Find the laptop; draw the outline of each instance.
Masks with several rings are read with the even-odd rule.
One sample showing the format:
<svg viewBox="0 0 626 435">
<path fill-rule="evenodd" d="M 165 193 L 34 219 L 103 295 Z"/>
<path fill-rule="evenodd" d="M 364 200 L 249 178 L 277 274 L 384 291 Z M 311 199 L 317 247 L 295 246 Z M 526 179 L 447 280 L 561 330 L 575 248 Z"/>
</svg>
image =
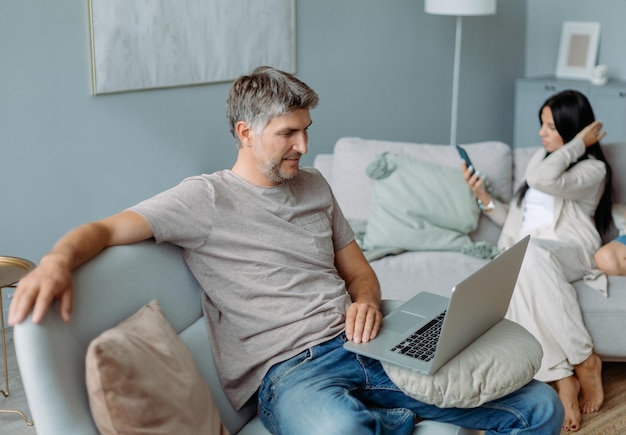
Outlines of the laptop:
<svg viewBox="0 0 626 435">
<path fill-rule="evenodd" d="M 526 237 L 502 253 L 454 287 L 449 298 L 428 292 L 421 292 L 384 317 L 383 324 L 376 338 L 366 343 L 356 344 L 352 341 L 346 342 L 343 347 L 350 351 L 429 375 L 433 374 L 441 367 L 484 333 L 503 319 L 506 314 L 530 237 Z"/>
</svg>

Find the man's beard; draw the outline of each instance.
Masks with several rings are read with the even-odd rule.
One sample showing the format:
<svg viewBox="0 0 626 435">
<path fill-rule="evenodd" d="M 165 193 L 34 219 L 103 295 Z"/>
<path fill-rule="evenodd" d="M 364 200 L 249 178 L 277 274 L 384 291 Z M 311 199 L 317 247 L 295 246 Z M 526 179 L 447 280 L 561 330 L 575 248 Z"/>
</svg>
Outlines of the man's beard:
<svg viewBox="0 0 626 435">
<path fill-rule="evenodd" d="M 277 160 L 271 160 L 265 163 L 261 168 L 262 171 L 265 177 L 272 182 L 281 183 L 290 179 L 294 178 L 298 174 L 298 170 L 291 172 L 281 171 L 281 164 L 284 158 Z M 296 157 L 293 155 L 284 157 L 287 158 L 291 158 Z M 297 153 L 297 157 L 301 157 L 301 153 Z"/>
</svg>

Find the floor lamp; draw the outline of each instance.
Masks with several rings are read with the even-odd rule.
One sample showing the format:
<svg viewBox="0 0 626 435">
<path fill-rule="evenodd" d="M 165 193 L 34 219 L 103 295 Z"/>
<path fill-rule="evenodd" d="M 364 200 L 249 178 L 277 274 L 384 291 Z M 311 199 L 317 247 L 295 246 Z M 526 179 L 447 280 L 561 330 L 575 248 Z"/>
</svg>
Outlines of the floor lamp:
<svg viewBox="0 0 626 435">
<path fill-rule="evenodd" d="M 457 17 L 456 26 L 456 34 L 454 64 L 453 77 L 452 100 L 451 122 L 450 131 L 450 145 L 457 145 L 458 96 L 460 64 L 462 25 L 462 16 L 491 15 L 496 13 L 496 0 L 425 0 L 425 12 L 430 14 L 443 15 L 452 15 Z"/>
</svg>

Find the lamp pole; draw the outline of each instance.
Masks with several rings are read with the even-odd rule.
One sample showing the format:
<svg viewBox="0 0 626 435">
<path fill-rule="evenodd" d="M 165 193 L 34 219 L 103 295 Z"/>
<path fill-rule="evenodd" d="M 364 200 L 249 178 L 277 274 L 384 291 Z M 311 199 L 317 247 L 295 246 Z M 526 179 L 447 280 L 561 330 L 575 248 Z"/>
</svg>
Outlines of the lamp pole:
<svg viewBox="0 0 626 435">
<path fill-rule="evenodd" d="M 456 29 L 455 48 L 453 77 L 452 102 L 450 132 L 450 144 L 454 146 L 457 145 L 457 132 L 458 110 L 460 62 L 461 52 L 462 30 L 462 16 L 491 15 L 496 13 L 496 0 L 425 0 L 425 12 L 430 14 L 443 15 L 452 15 L 456 16 Z"/>
<path fill-rule="evenodd" d="M 450 144 L 453 146 L 457 145 L 457 130 L 458 108 L 458 101 L 460 68 L 460 64 L 462 33 L 462 18 L 459 14 L 456 18 L 456 29 L 455 48 L 454 63 L 453 76 L 452 99 L 450 134 Z"/>
</svg>

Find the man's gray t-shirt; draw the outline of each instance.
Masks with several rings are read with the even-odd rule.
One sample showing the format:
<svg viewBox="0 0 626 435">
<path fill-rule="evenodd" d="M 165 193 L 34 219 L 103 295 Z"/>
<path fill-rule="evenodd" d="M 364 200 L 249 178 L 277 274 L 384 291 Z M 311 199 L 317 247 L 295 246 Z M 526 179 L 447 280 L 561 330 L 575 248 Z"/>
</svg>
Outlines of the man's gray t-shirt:
<svg viewBox="0 0 626 435">
<path fill-rule="evenodd" d="M 297 176 L 275 187 L 260 187 L 251 184 L 229 170 L 188 178 L 177 186 L 138 204 L 130 209 L 144 216 L 150 224 L 157 242 L 168 242 L 181 246 L 185 260 L 203 289 L 203 308 L 208 321 L 217 365 L 225 391 L 238 410 L 256 390 L 268 369 L 275 363 L 286 360 L 309 347 L 326 341 L 336 336 L 344 329 L 345 313 L 350 301 L 345 286 L 334 265 L 334 252 L 344 247 L 355 238 L 326 181 L 316 169 L 301 168 Z"/>
</svg>

